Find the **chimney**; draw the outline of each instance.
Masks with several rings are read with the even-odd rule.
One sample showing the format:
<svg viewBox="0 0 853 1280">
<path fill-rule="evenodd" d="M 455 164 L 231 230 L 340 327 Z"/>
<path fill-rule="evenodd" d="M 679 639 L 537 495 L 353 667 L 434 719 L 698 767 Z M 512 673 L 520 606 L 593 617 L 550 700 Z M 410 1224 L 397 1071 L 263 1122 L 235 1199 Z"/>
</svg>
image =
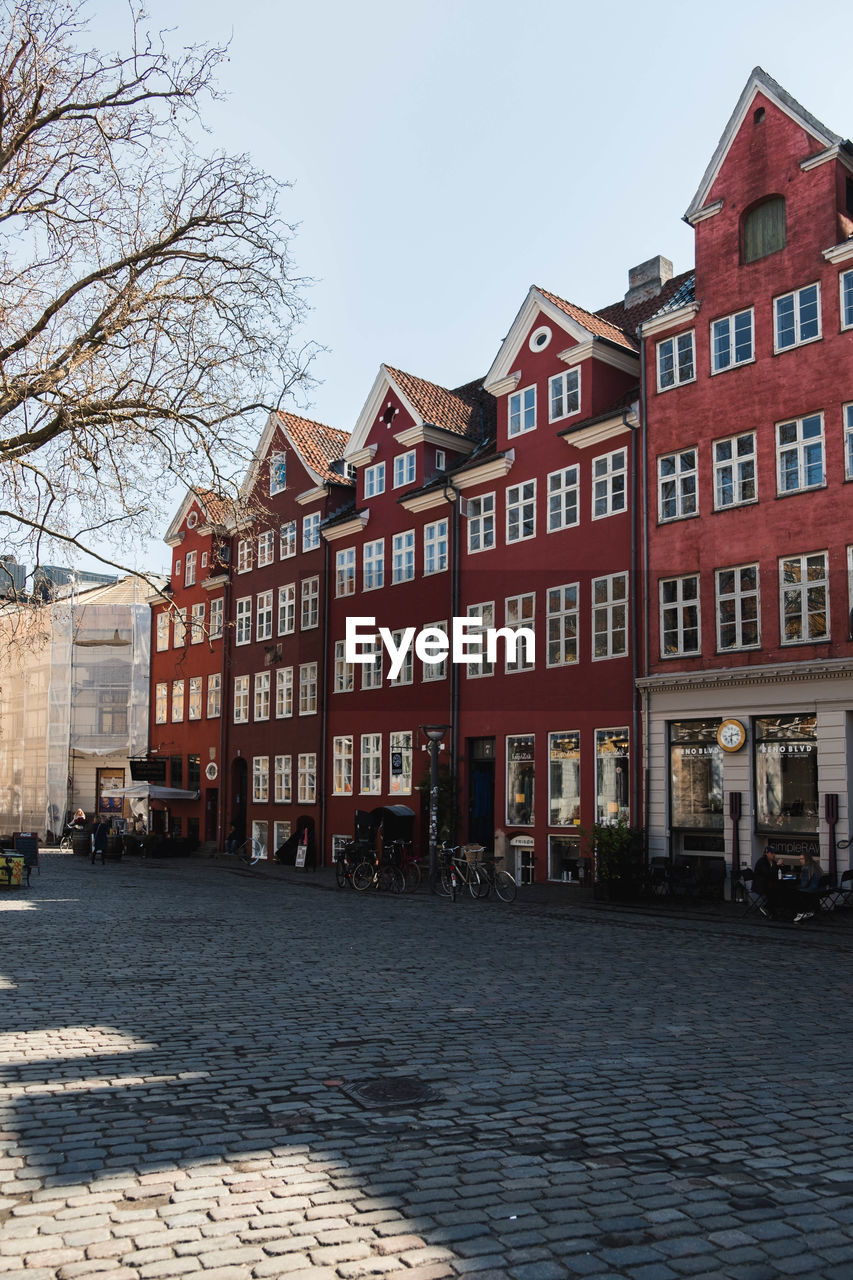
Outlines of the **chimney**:
<svg viewBox="0 0 853 1280">
<path fill-rule="evenodd" d="M 672 279 L 673 273 L 672 261 L 658 255 L 629 269 L 629 287 L 624 299 L 624 307 L 630 308 L 657 295 L 665 283 Z"/>
</svg>

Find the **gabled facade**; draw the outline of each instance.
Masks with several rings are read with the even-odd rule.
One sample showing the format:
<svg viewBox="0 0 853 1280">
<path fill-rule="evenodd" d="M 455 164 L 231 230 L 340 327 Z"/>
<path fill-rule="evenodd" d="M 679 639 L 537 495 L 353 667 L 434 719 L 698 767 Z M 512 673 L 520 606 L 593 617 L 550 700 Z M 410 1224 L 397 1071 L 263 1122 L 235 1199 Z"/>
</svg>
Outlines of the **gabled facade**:
<svg viewBox="0 0 853 1280">
<path fill-rule="evenodd" d="M 791 855 L 806 847 L 833 861 L 836 814 L 847 823 L 853 684 L 849 578 L 853 557 L 849 483 L 853 470 L 853 151 L 759 69 L 753 72 L 686 216 L 697 237 L 694 293 L 643 324 L 649 481 L 647 500 L 649 675 L 642 683 L 647 701 L 652 852 L 708 855 L 750 863 L 770 838 L 783 840 Z"/>
</svg>

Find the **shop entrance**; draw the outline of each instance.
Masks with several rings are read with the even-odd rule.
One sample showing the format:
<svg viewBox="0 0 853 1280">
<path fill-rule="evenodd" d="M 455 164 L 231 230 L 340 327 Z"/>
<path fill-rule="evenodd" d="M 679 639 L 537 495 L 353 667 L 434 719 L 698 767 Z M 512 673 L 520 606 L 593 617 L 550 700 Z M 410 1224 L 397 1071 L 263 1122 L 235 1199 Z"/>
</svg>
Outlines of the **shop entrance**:
<svg viewBox="0 0 853 1280">
<path fill-rule="evenodd" d="M 466 739 L 466 756 L 468 763 L 468 842 L 483 845 L 490 853 L 494 848 L 495 814 L 495 738 Z"/>
</svg>

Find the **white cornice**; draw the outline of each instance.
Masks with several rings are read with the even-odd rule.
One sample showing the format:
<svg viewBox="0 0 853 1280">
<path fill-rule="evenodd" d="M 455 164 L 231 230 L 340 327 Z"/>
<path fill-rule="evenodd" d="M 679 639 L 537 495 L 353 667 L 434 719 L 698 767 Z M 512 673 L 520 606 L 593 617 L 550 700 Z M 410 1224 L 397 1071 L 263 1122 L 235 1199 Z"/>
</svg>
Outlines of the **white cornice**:
<svg viewBox="0 0 853 1280">
<path fill-rule="evenodd" d="M 296 496 L 295 500 L 298 505 L 303 506 L 308 505 L 325 497 L 327 492 L 325 486 L 321 484 L 303 492 Z"/>
<path fill-rule="evenodd" d="M 378 448 L 378 443 L 373 443 L 347 456 L 346 461 L 358 468 L 369 464 L 373 460 Z"/>
<path fill-rule="evenodd" d="M 802 171 L 808 171 L 828 162 L 839 161 L 849 172 L 853 173 L 853 160 L 842 148 L 841 144 L 836 144 L 810 157 L 800 163 Z"/>
<path fill-rule="evenodd" d="M 638 679 L 637 685 L 652 692 L 693 688 L 731 687 L 758 685 L 775 685 L 813 680 L 835 680 L 853 678 L 853 659 L 829 659 L 766 665 L 758 667 L 731 668 L 662 674 Z"/>
<path fill-rule="evenodd" d="M 183 530 L 175 534 L 165 536 L 164 541 L 167 545 L 174 548 L 180 545 L 183 541 L 185 537 L 185 531 Z"/>
<path fill-rule="evenodd" d="M 200 586 L 207 591 L 211 591 L 227 583 L 229 579 L 229 573 L 225 572 L 215 576 L 209 577 L 200 582 Z"/>
<path fill-rule="evenodd" d="M 569 434 L 561 434 L 566 443 L 574 447 L 584 449 L 597 445 L 606 440 L 637 428 L 639 424 L 638 405 L 636 404 L 624 415 L 618 414 Z"/>
<path fill-rule="evenodd" d="M 320 530 L 322 537 L 328 542 L 333 542 L 344 538 L 358 535 L 366 527 L 371 512 L 367 509 L 358 513 L 346 522 L 342 522 Z"/>
<path fill-rule="evenodd" d="M 469 488 L 501 478 L 509 473 L 515 461 L 515 449 L 510 449 L 503 456 L 490 459 L 475 467 L 455 474 L 450 478 L 456 488 L 461 490 Z"/>
<path fill-rule="evenodd" d="M 685 219 L 691 226 L 708 219 L 714 216 L 720 212 L 724 206 L 724 200 L 719 200 L 691 214 L 685 214 Z"/>
<path fill-rule="evenodd" d="M 409 428 L 395 435 L 394 439 L 403 446 L 408 446 L 426 442 L 450 449 L 462 454 L 469 454 L 475 447 L 475 442 L 450 430 L 426 423 Z"/>
<path fill-rule="evenodd" d="M 521 376 L 521 371 L 516 371 L 492 382 L 484 382 L 484 390 L 495 396 L 499 396 L 515 390 L 519 383 Z"/>
<path fill-rule="evenodd" d="M 538 315 L 542 313 L 553 327 L 577 342 L 583 342 L 591 336 L 589 330 L 579 321 L 552 302 L 535 286 L 531 286 L 525 299 L 484 380 L 485 389 L 496 396 L 514 388 L 500 385 L 510 374 L 530 328 Z"/>
<path fill-rule="evenodd" d="M 446 496 L 443 489 L 435 489 L 425 493 L 417 493 L 400 501 L 400 506 L 411 512 L 419 512 L 442 504 L 451 501 Z"/>
<path fill-rule="evenodd" d="M 853 237 L 849 240 L 824 251 L 823 256 L 826 260 L 832 263 L 837 263 L 846 261 L 853 258 Z"/>
<path fill-rule="evenodd" d="M 597 337 L 592 337 L 559 353 L 557 358 L 569 366 L 573 366 L 590 357 L 594 358 L 605 364 L 625 372 L 636 374 L 638 370 L 639 352 L 632 353 L 626 349 L 618 349 Z"/>
<path fill-rule="evenodd" d="M 694 319 L 700 308 L 700 303 L 694 301 L 657 317 L 653 317 L 641 325 L 639 331 L 643 337 L 654 335 Z"/>
</svg>

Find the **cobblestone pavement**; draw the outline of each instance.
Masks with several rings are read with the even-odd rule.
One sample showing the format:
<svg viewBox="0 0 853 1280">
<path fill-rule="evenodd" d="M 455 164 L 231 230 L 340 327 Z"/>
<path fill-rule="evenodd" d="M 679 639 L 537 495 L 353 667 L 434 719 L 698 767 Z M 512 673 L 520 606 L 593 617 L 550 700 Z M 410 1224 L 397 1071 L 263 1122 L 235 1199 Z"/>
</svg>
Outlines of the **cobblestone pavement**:
<svg viewBox="0 0 853 1280">
<path fill-rule="evenodd" d="M 0 1171 L 0 1273 L 36 1280 L 150 1280 L 198 1274 L 204 1280 L 359 1278 L 550 1280 L 579 1276 L 661 1280 L 801 1276 L 848 1280 L 853 1274 L 853 1097 L 850 1084 L 853 921 L 828 920 L 818 928 L 768 927 L 765 921 L 538 905 L 356 895 L 224 866 L 99 864 L 53 854 L 28 893 L 0 892 L 0 1061 L 3 1069 Z M 369 1108 L 347 1091 L 357 1081 L 390 1079 L 422 1081 L 433 1093 L 415 1106 Z"/>
</svg>

